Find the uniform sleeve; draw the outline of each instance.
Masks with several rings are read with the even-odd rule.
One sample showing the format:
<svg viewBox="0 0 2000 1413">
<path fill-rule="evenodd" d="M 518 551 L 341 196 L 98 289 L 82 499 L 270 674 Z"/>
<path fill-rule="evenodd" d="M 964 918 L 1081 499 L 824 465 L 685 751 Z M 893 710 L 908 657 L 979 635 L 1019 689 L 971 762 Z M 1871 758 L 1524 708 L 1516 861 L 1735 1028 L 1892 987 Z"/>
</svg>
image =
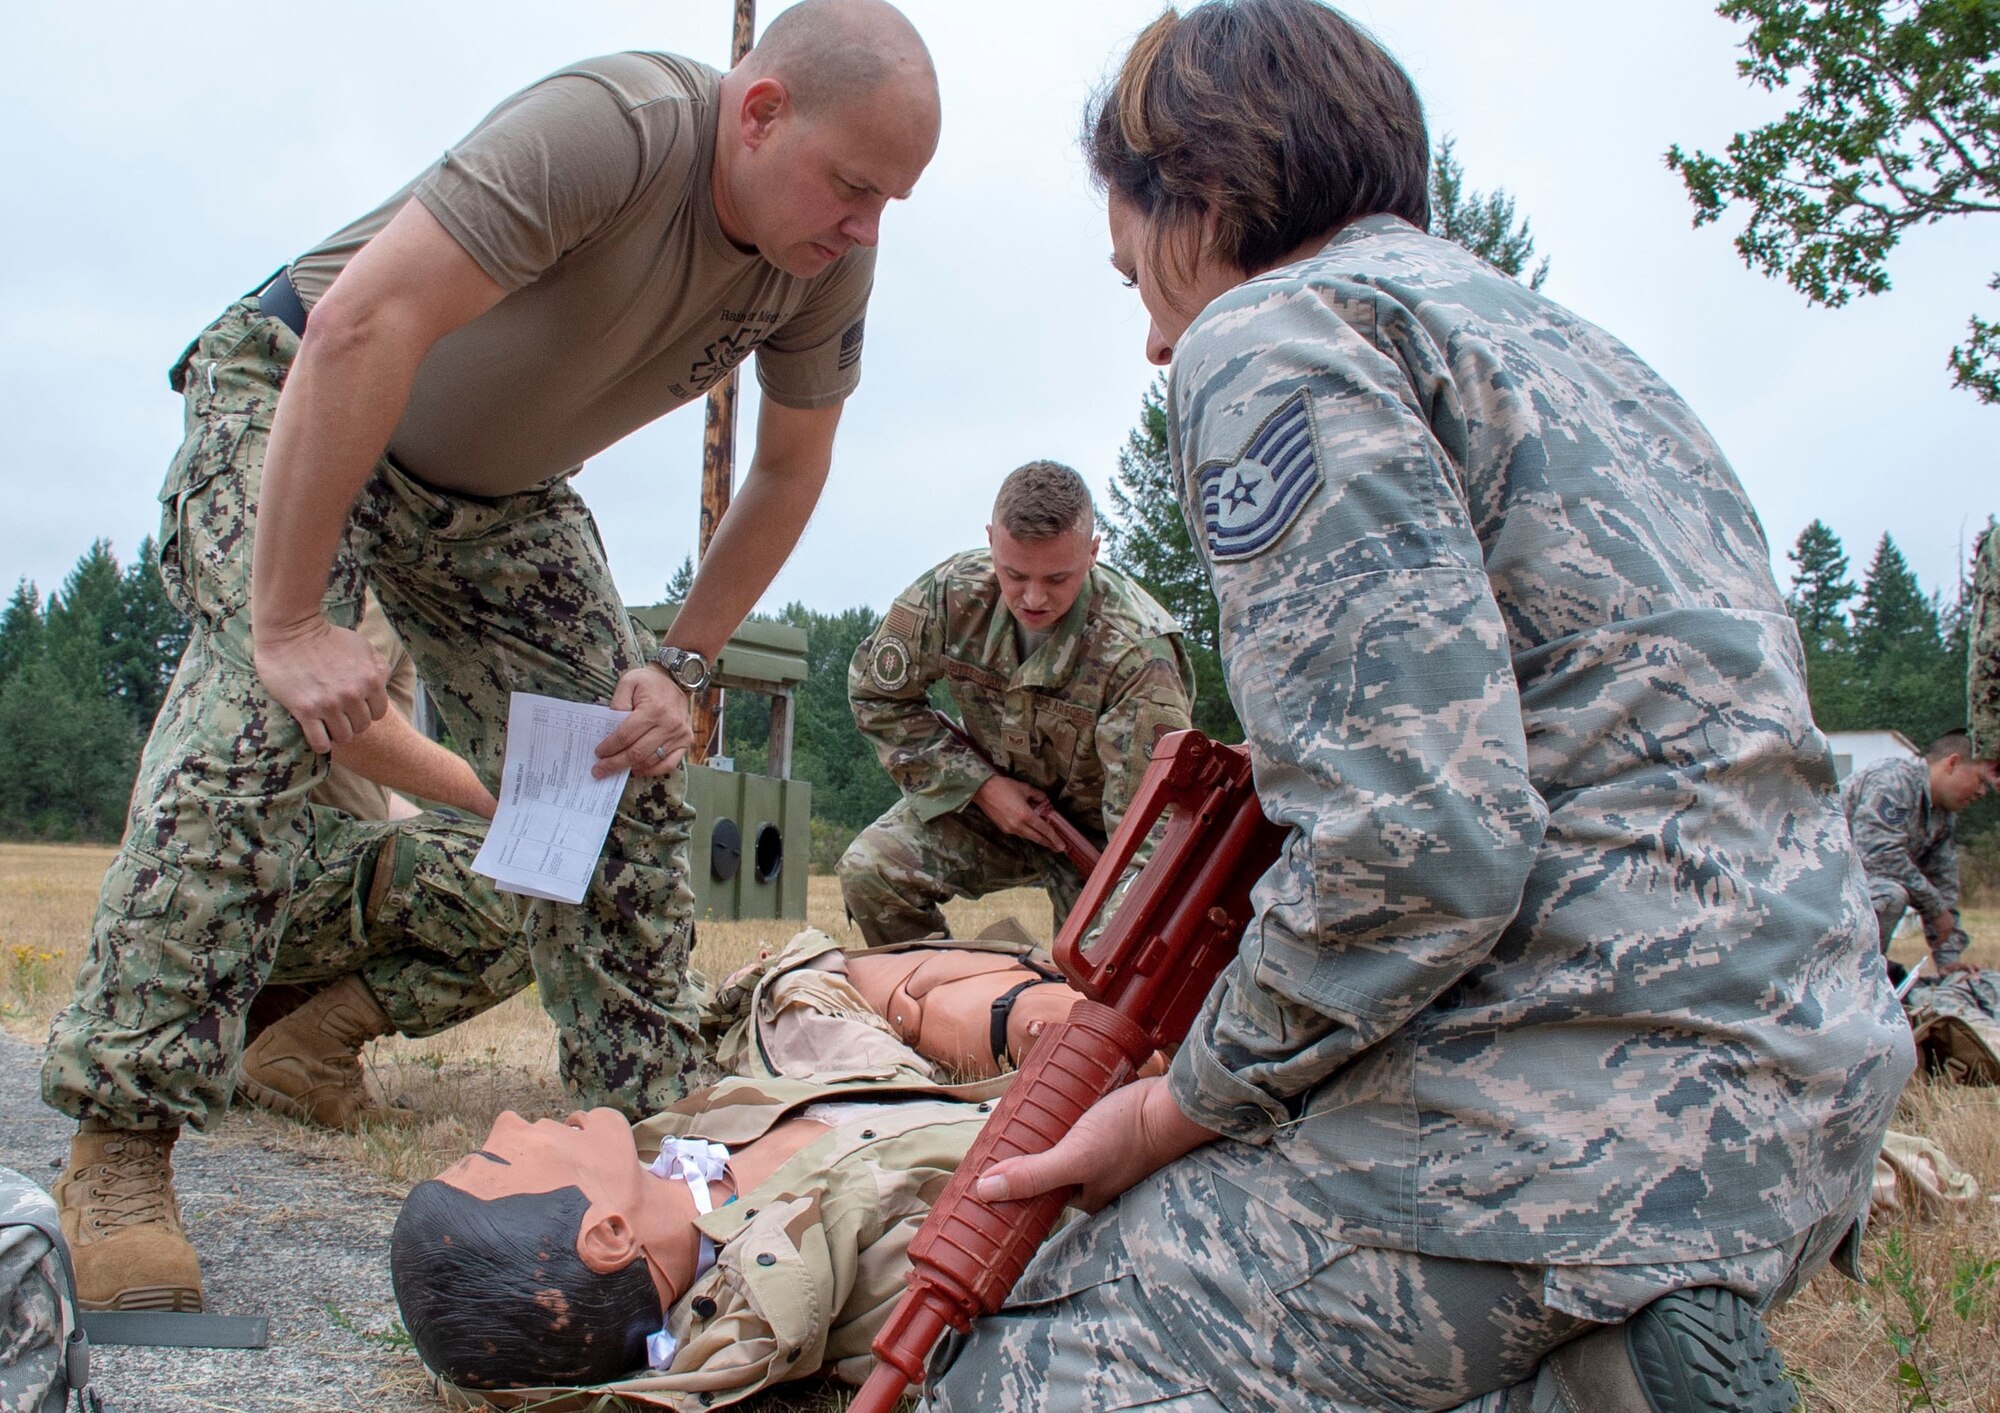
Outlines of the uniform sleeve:
<svg viewBox="0 0 2000 1413">
<path fill-rule="evenodd" d="M 1971 733 L 1977 759 L 2000 762 L 2000 528 L 1989 526 L 1974 571 L 1971 616 L 1969 631 L 1968 695 Z"/>
<path fill-rule="evenodd" d="M 1095 727 L 1096 750 L 1103 771 L 1102 831 L 1107 838 L 1116 833 L 1148 766 L 1160 736 L 1190 727 L 1194 693 L 1192 670 L 1177 634 L 1144 641 L 1130 653 Z"/>
<path fill-rule="evenodd" d="M 1923 776 L 1919 771 L 1886 770 L 1872 772 L 1860 784 L 1861 792 L 1850 818 L 1854 843 L 1869 877 L 1894 881 L 1906 891 L 1909 903 L 1928 923 L 1948 909 L 1943 898 L 1912 850 L 1911 821 L 1923 817 Z"/>
<path fill-rule="evenodd" d="M 849 668 L 848 695 L 857 728 L 873 745 L 884 768 L 925 821 L 963 808 L 995 770 L 938 723 L 928 700 L 928 687 L 942 675 L 943 649 L 942 577 L 933 571 L 900 596 L 878 627 L 858 648 Z"/>
<path fill-rule="evenodd" d="M 1211 307 L 1175 361 L 1170 411 L 1182 503 L 1219 597 L 1225 677 L 1252 751 L 1257 788 L 1267 816 L 1291 829 L 1280 858 L 1253 889 L 1253 920 L 1170 1071 L 1173 1094 L 1192 1119 L 1255 1142 L 1290 1116 L 1292 1103 L 1366 1048 L 1383 1042 L 1486 956 L 1517 910 L 1546 827 L 1547 808 L 1530 783 L 1522 715 L 1505 629 L 1457 486 L 1399 362 L 1314 293 L 1251 283 Z"/>
<path fill-rule="evenodd" d="M 489 277 L 510 293 L 531 283 L 561 257 L 607 225 L 632 197 L 640 176 L 643 146 L 620 100 L 601 83 L 580 75 L 563 75 L 539 83 L 507 101 L 417 182 L 413 194 Z"/>
<path fill-rule="evenodd" d="M 773 401 L 788 407 L 808 409 L 837 405 L 850 395 L 859 384 L 867 305 L 872 291 L 876 254 L 873 248 L 856 247 L 821 276 L 799 312 L 759 345 L 756 355 L 760 387 Z"/>
</svg>

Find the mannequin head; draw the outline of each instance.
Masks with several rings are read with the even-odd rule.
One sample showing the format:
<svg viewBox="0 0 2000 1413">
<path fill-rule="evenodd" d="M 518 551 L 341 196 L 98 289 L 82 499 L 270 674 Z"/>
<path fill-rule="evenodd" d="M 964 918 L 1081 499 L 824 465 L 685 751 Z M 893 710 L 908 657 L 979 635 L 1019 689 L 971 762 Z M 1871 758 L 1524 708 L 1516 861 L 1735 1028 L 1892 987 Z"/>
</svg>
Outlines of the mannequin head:
<svg viewBox="0 0 2000 1413">
<path fill-rule="evenodd" d="M 530 1387 L 595 1383 L 619 1377 L 646 1363 L 645 1339 L 661 1328 L 664 1311 L 693 1278 L 697 1246 L 692 1199 L 683 1183 L 656 1178 L 639 1163 L 629 1123 L 609 1109 L 531 1124 L 510 1112 L 497 1119 L 483 1147 L 412 1191 L 396 1223 L 391 1250 L 393 1284 L 406 1326 L 427 1366 L 465 1387 Z"/>
<path fill-rule="evenodd" d="M 590 1204 L 579 1188 L 482 1200 L 437 1179 L 417 1185 L 404 1204 L 392 1235 L 392 1279 L 403 1321 L 424 1364 L 453 1383 L 469 1388 L 541 1387 L 592 1384 L 619 1378 L 646 1363 L 646 1337 L 660 1328 L 663 1316 L 650 1276 L 641 1262 L 607 1276 L 591 1270 L 576 1255 L 577 1234 Z"/>
</svg>

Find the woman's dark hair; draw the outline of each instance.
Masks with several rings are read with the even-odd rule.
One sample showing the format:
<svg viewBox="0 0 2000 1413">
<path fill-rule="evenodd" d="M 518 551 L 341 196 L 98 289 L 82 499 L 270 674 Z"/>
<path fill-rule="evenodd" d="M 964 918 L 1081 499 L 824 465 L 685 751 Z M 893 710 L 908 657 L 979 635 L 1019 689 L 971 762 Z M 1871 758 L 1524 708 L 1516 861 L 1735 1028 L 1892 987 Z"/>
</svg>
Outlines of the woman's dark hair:
<svg viewBox="0 0 2000 1413">
<path fill-rule="evenodd" d="M 593 1385 L 613 1380 L 647 1364 L 646 1338 L 664 1323 L 657 1292 L 643 1258 L 607 1276 L 589 1270 L 576 1251 L 578 1233 L 590 1203 L 578 1187 L 485 1200 L 433 1179 L 411 1190 L 392 1234 L 391 1262 L 394 1291 L 404 1324 L 424 1364 L 454 1384 L 474 1388 Z"/>
<path fill-rule="evenodd" d="M 1210 0 L 1180 15 L 1165 13 L 1136 38 L 1109 90 L 1098 94 L 1085 113 L 1084 151 L 1096 182 L 1152 221 L 1155 262 L 1174 283 L 1185 278 L 1204 215 L 1215 220 L 1212 253 L 1249 272 L 1271 268 L 1305 242 L 1370 214 L 1392 213 L 1423 229 L 1429 225 L 1429 147 L 1421 105 L 1405 72 L 1364 30 L 1316 0 Z M 1174 251 L 1160 243 L 1171 231 L 1179 236 Z"/>
</svg>

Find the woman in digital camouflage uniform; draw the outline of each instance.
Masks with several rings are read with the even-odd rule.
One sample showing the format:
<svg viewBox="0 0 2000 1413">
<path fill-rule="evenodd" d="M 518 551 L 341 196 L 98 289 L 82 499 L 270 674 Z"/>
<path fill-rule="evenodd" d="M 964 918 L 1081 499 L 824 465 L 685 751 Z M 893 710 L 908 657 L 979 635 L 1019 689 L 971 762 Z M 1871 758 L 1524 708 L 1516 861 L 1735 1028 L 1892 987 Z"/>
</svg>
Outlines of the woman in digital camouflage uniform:
<svg viewBox="0 0 2000 1413">
<path fill-rule="evenodd" d="M 1182 506 L 1219 598 L 1225 673 L 1267 813 L 1292 833 L 1255 893 L 1252 925 L 1167 1075 L 1114 1094 L 1049 1153 L 998 1165 L 979 1184 L 994 1199 L 1076 1182 L 1103 1211 L 1048 1246 L 1000 1315 L 981 1324 L 930 1393 L 934 1408 L 1417 1409 L 1522 1407 L 1779 1410 L 1795 1398 L 1757 1320 L 1851 1234 L 1912 1048 L 1873 945 L 1873 923 L 1764 534 L 1723 454 L 1681 398 L 1616 339 L 1428 231 L 1428 135 L 1408 76 L 1364 32 L 1312 0 L 1216 0 L 1149 26 L 1086 121 L 1086 157 L 1108 198 L 1113 261 L 1150 313 L 1149 357 L 1169 365 L 1168 435 Z"/>
</svg>

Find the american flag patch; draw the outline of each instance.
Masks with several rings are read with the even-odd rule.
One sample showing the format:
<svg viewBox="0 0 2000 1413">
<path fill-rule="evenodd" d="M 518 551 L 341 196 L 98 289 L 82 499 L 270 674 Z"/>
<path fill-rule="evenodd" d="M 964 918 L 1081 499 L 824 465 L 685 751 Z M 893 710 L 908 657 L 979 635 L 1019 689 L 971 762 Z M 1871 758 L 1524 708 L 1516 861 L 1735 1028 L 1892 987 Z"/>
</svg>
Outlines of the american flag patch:
<svg viewBox="0 0 2000 1413">
<path fill-rule="evenodd" d="M 863 343 L 865 318 L 857 320 L 845 330 L 841 337 L 837 366 L 838 370 L 847 370 L 860 359 Z"/>
<path fill-rule="evenodd" d="M 1212 558 L 1221 562 L 1253 557 L 1271 546 L 1290 525 L 1323 482 L 1308 393 L 1302 388 L 1265 419 L 1233 461 L 1208 463 L 1197 470 L 1196 479 L 1201 501 L 1205 536 Z"/>
</svg>

